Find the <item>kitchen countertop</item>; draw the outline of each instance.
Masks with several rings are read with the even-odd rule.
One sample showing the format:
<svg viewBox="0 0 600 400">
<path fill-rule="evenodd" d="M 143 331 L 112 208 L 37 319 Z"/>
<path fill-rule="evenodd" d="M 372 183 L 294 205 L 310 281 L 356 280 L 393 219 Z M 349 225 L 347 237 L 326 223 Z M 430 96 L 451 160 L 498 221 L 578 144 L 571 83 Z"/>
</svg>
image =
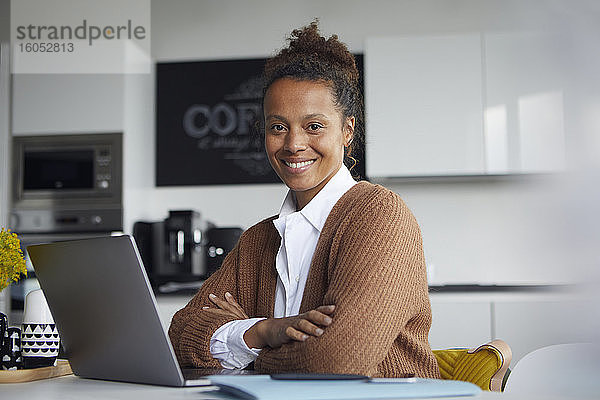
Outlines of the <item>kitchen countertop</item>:
<svg viewBox="0 0 600 400">
<path fill-rule="evenodd" d="M 438 293 L 510 293 L 554 293 L 571 291 L 578 286 L 575 285 L 564 284 L 558 285 L 505 285 L 483 284 L 451 284 L 441 285 L 435 284 L 429 286 L 429 294 Z M 197 286 L 193 288 L 184 288 L 177 290 L 170 290 L 166 292 L 154 287 L 154 292 L 156 296 L 193 296 L 198 290 Z"/>
</svg>

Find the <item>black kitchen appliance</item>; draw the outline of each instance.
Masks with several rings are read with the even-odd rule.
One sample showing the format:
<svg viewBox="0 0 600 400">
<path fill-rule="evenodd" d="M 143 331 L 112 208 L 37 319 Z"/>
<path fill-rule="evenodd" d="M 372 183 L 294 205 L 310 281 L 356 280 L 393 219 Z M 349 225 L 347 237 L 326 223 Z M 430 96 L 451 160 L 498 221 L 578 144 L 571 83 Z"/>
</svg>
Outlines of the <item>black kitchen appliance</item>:
<svg viewBox="0 0 600 400">
<path fill-rule="evenodd" d="M 212 224 L 202 220 L 199 212 L 191 210 L 179 210 L 177 211 L 169 211 L 169 216 L 160 224 L 153 231 L 154 241 L 153 254 L 155 278 L 178 281 L 184 281 L 198 279 L 206 275 L 206 269 L 204 253 L 204 247 L 206 243 L 205 232 Z"/>
<path fill-rule="evenodd" d="M 207 242 L 206 231 L 214 225 L 202 218 L 199 212 L 192 210 L 171 210 L 165 220 L 157 222 L 138 222 L 134 224 L 133 234 L 152 285 L 156 287 L 169 282 L 187 282 L 200 280 L 207 276 L 205 249 Z"/>
<path fill-rule="evenodd" d="M 101 134 L 80 134 L 17 136 L 13 138 L 13 152 L 11 226 L 13 231 L 20 233 L 109 232 L 122 230 L 122 133 L 103 133 Z"/>
<path fill-rule="evenodd" d="M 240 227 L 228 227 L 220 228 L 216 227 L 208 230 L 207 233 L 208 242 L 206 248 L 206 257 L 207 275 L 210 275 L 216 271 L 221 265 L 226 256 L 236 245 L 243 231 Z"/>
<path fill-rule="evenodd" d="M 164 221 L 152 222 L 139 221 L 134 224 L 133 235 L 152 286 L 162 292 L 170 292 L 182 289 L 193 289 L 198 287 L 201 281 L 207 278 L 219 268 L 225 257 L 236 244 L 243 231 L 240 227 L 230 227 L 218 228 L 211 223 L 202 219 L 199 212 L 191 210 L 169 211 L 169 216 Z"/>
</svg>

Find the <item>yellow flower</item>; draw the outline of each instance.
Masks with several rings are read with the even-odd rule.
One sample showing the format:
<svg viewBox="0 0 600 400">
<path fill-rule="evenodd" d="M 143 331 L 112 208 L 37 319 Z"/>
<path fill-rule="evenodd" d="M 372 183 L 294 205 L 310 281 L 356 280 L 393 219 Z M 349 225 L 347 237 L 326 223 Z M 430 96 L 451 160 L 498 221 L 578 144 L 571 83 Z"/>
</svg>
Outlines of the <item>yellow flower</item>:
<svg viewBox="0 0 600 400">
<path fill-rule="evenodd" d="M 10 229 L 6 229 L 2 228 L 0 232 L 0 292 L 12 282 L 17 282 L 23 273 L 26 277 L 27 273 L 25 261 L 18 237 L 15 233 L 10 232 Z"/>
</svg>

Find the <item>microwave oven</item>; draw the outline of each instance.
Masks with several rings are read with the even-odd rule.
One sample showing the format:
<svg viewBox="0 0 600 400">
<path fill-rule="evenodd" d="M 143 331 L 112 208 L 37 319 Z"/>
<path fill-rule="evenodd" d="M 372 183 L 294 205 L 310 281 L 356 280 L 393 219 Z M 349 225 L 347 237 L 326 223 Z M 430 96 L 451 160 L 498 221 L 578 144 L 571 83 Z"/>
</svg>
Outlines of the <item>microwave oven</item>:
<svg viewBox="0 0 600 400">
<path fill-rule="evenodd" d="M 23 233 L 27 232 L 88 231 L 115 231 L 122 230 L 122 133 L 103 133 L 101 134 L 80 134 L 17 136 L 13 137 L 12 224 L 15 231 Z"/>
</svg>

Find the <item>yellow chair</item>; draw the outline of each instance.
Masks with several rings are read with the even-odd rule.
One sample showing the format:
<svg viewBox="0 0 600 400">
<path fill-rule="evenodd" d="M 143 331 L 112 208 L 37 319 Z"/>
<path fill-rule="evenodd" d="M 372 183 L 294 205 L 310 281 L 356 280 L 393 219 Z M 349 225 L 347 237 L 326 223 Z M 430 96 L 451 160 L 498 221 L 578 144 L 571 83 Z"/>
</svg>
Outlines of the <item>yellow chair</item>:
<svg viewBox="0 0 600 400">
<path fill-rule="evenodd" d="M 503 392 L 503 384 L 508 376 L 510 363 L 512 358 L 512 352 L 507 343 L 499 339 L 497 339 L 473 349 L 459 348 L 453 349 L 435 350 L 433 351 L 437 359 L 442 379 L 466 381 L 475 384 L 484 390 Z"/>
</svg>

